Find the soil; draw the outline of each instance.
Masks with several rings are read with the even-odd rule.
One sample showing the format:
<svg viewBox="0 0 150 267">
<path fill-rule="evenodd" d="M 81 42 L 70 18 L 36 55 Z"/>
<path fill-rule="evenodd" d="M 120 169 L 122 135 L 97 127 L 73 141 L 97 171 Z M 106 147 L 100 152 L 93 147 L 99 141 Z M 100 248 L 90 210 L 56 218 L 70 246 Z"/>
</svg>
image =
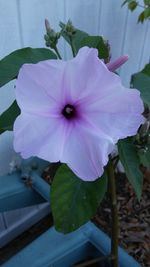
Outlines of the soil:
<svg viewBox="0 0 150 267">
<path fill-rule="evenodd" d="M 118 200 L 118 210 L 120 226 L 119 245 L 122 247 L 140 263 L 144 267 L 150 267 L 150 173 L 147 172 L 146 169 L 142 168 L 144 175 L 144 181 L 142 197 L 139 203 L 132 188 L 124 174 L 119 173 L 116 177 L 117 190 Z M 101 205 L 94 219 L 95 224 L 102 229 L 111 237 L 111 214 L 110 207 L 109 198 L 110 197 L 106 196 Z"/>
<path fill-rule="evenodd" d="M 140 203 L 138 201 L 131 186 L 125 176 L 125 175 L 120 173 L 116 175 L 116 179 L 118 200 L 118 209 L 120 225 L 119 244 L 131 255 L 144 267 L 150 267 L 150 205 L 150 173 L 148 173 L 146 169 L 142 168 L 144 174 L 144 178 L 143 192 L 142 197 Z M 18 237 L 0 250 L 0 265 L 27 245 L 50 227 L 53 223 L 52 216 L 48 215 L 43 219 L 32 227 L 27 231 Z M 103 230 L 109 235 L 111 235 L 111 215 L 109 197 L 110 196 L 106 195 L 98 210 L 96 215 L 93 220 L 95 224 Z M 49 174 L 44 173 L 44 178 L 49 181 Z M 93 266 L 104 266 L 94 264 Z"/>
</svg>

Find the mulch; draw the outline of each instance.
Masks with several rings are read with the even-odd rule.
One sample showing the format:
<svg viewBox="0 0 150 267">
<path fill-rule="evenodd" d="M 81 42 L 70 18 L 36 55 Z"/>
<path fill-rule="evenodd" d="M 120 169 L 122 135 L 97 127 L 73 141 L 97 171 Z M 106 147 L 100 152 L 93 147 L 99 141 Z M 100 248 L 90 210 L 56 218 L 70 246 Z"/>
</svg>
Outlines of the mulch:
<svg viewBox="0 0 150 267">
<path fill-rule="evenodd" d="M 116 176 L 118 206 L 119 222 L 120 226 L 119 243 L 121 247 L 122 247 L 140 263 L 144 267 L 150 267 L 150 173 L 147 172 L 145 168 L 141 168 L 144 174 L 144 181 L 142 197 L 140 202 L 138 201 L 132 188 L 124 174 L 119 173 Z M 111 214 L 109 198 L 110 197 L 106 196 L 98 210 L 97 214 L 94 219 L 95 223 L 108 234 L 111 235 Z"/>
<path fill-rule="evenodd" d="M 144 179 L 143 192 L 142 197 L 140 203 L 139 203 L 131 186 L 126 178 L 124 174 L 118 173 L 116 176 L 117 191 L 118 199 L 118 210 L 120 226 L 119 243 L 121 247 L 122 247 L 140 263 L 144 267 L 150 267 L 150 175 L 145 168 L 141 168 L 144 174 Z M 49 228 L 53 224 L 51 215 L 47 216 L 35 225 L 0 250 L 0 265 L 32 241 Z M 109 196 L 107 194 L 98 210 L 96 215 L 93 219 L 96 225 L 109 235 L 111 235 L 111 216 Z M 44 174 L 45 179 L 49 181 L 49 175 Z"/>
</svg>

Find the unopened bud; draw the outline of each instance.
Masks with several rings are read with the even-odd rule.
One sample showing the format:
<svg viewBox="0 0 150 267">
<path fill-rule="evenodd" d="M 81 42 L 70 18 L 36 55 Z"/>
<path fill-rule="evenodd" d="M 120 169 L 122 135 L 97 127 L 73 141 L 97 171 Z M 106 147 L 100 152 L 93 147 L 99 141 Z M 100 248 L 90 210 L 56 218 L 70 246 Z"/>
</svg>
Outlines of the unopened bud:
<svg viewBox="0 0 150 267">
<path fill-rule="evenodd" d="M 56 47 L 58 40 L 60 37 L 60 32 L 55 32 L 50 26 L 50 24 L 48 20 L 46 18 L 45 20 L 46 34 L 45 33 L 44 38 L 46 42 L 46 46 L 54 49 Z"/>
<path fill-rule="evenodd" d="M 69 37 L 72 37 L 76 32 L 76 30 L 72 23 L 70 19 L 69 19 L 66 25 L 64 25 L 63 30 Z"/>
<path fill-rule="evenodd" d="M 110 71 L 114 71 L 124 64 L 128 59 L 129 58 L 128 55 L 124 55 L 120 57 L 116 60 L 108 63 L 107 62 L 107 67 Z"/>
<path fill-rule="evenodd" d="M 48 20 L 49 19 L 45 19 L 45 23 L 46 31 L 47 33 L 51 32 L 52 28 L 51 30 L 50 24 Z"/>
</svg>

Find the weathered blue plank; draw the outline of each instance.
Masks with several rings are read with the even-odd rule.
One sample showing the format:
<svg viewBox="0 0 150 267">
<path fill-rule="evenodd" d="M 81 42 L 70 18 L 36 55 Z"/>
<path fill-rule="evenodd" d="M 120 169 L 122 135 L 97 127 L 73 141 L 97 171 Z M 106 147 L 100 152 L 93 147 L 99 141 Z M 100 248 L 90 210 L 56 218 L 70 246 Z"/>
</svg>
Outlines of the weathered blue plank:
<svg viewBox="0 0 150 267">
<path fill-rule="evenodd" d="M 16 172 L 15 174 L 0 177 L 0 212 L 8 211 L 11 210 L 25 207 L 30 206 L 44 202 L 45 200 L 37 193 L 30 187 L 28 187 L 21 181 L 20 177 L 20 173 Z"/>
<path fill-rule="evenodd" d="M 8 212 L 2 213 L 0 219 L 1 217 L 3 218 L 4 216 L 4 221 L 6 221 L 6 226 L 3 230 L 1 223 L 0 234 L 0 248 L 1 248 L 11 241 L 11 240 L 15 238 L 27 229 L 29 228 L 40 220 L 44 217 L 49 213 L 50 213 L 50 207 L 48 203 L 43 203 L 45 204 L 38 205 L 33 207 L 33 206 L 30 207 L 17 210 L 10 211 Z M 16 211 L 19 211 L 19 214 L 16 213 Z"/>
<path fill-rule="evenodd" d="M 65 235 L 59 233 L 53 228 L 52 228 L 43 234 L 20 252 L 15 256 L 3 265 L 3 267 L 11 267 L 13 266 L 18 267 L 20 266 L 25 267 L 29 266 L 36 267 L 69 267 L 78 262 L 88 257 L 98 253 L 99 250 L 99 255 L 108 255 L 110 252 L 110 239 L 99 229 L 93 224 L 89 222 L 76 231 L 72 233 Z M 138 263 L 124 251 L 119 247 L 119 255 L 120 267 L 141 267 Z"/>
<path fill-rule="evenodd" d="M 22 171 L 19 171 L 14 173 L 10 175 L 0 177 L 0 212 L 16 209 L 34 205 L 37 204 L 45 202 L 45 200 L 49 200 L 49 186 L 39 175 L 44 167 L 47 166 L 48 163 L 44 161 L 36 159 L 32 159 L 25 161 L 22 165 Z M 31 177 L 32 179 L 29 184 L 24 183 L 22 179 L 23 178 L 28 178 L 26 177 Z M 36 171 L 32 170 L 33 166 L 36 167 Z"/>
</svg>

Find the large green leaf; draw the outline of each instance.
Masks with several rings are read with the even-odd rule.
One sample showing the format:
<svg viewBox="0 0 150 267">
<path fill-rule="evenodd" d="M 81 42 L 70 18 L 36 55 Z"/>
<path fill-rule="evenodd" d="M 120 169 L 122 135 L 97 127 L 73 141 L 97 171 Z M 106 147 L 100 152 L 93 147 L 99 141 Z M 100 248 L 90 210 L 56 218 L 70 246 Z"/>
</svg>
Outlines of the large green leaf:
<svg viewBox="0 0 150 267">
<path fill-rule="evenodd" d="M 141 93 L 141 96 L 145 104 L 146 103 L 150 108 L 150 76 L 149 76 L 146 74 L 141 72 L 133 75 L 131 80 L 131 84 L 133 88 L 137 88 Z"/>
<path fill-rule="evenodd" d="M 137 196 L 138 200 L 140 200 L 142 191 L 143 180 L 143 176 L 139 168 L 140 164 L 140 160 L 135 146 L 133 143 L 132 138 L 127 138 L 119 141 L 118 146 L 120 160 L 124 167 L 125 171 L 126 174 L 129 181 L 133 187 Z"/>
<path fill-rule="evenodd" d="M 68 233 L 75 230 L 85 223 L 94 216 L 98 207 L 104 196 L 107 189 L 107 178 L 105 174 L 97 180 L 93 182 L 87 182 L 83 181 L 76 176 L 66 165 L 62 165 L 57 172 L 52 185 L 51 192 L 51 196 L 52 214 L 53 212 L 55 226 L 57 230 L 64 233 Z"/>
<path fill-rule="evenodd" d="M 29 48 L 25 48 L 17 50 L 0 60 L 0 87 L 4 85 L 10 81 L 17 77 L 20 67 L 25 63 L 37 63 L 37 62 L 49 59 L 55 59 L 57 58 L 55 54 L 50 50 L 45 48 L 31 48 L 27 47 Z"/>
<path fill-rule="evenodd" d="M 89 37 L 85 37 L 81 40 L 80 47 L 86 46 L 94 48 L 97 48 L 98 50 L 98 52 L 99 58 L 106 59 L 110 58 L 109 57 L 109 51 L 108 46 L 104 40 L 101 36 L 87 36 Z"/>
<path fill-rule="evenodd" d="M 13 125 L 16 118 L 20 113 L 20 110 L 18 106 L 16 101 L 14 101 L 10 107 L 4 112 L 0 115 L 0 134 L 1 134 L 6 131 L 8 130 L 9 131 L 13 130 Z"/>
</svg>

